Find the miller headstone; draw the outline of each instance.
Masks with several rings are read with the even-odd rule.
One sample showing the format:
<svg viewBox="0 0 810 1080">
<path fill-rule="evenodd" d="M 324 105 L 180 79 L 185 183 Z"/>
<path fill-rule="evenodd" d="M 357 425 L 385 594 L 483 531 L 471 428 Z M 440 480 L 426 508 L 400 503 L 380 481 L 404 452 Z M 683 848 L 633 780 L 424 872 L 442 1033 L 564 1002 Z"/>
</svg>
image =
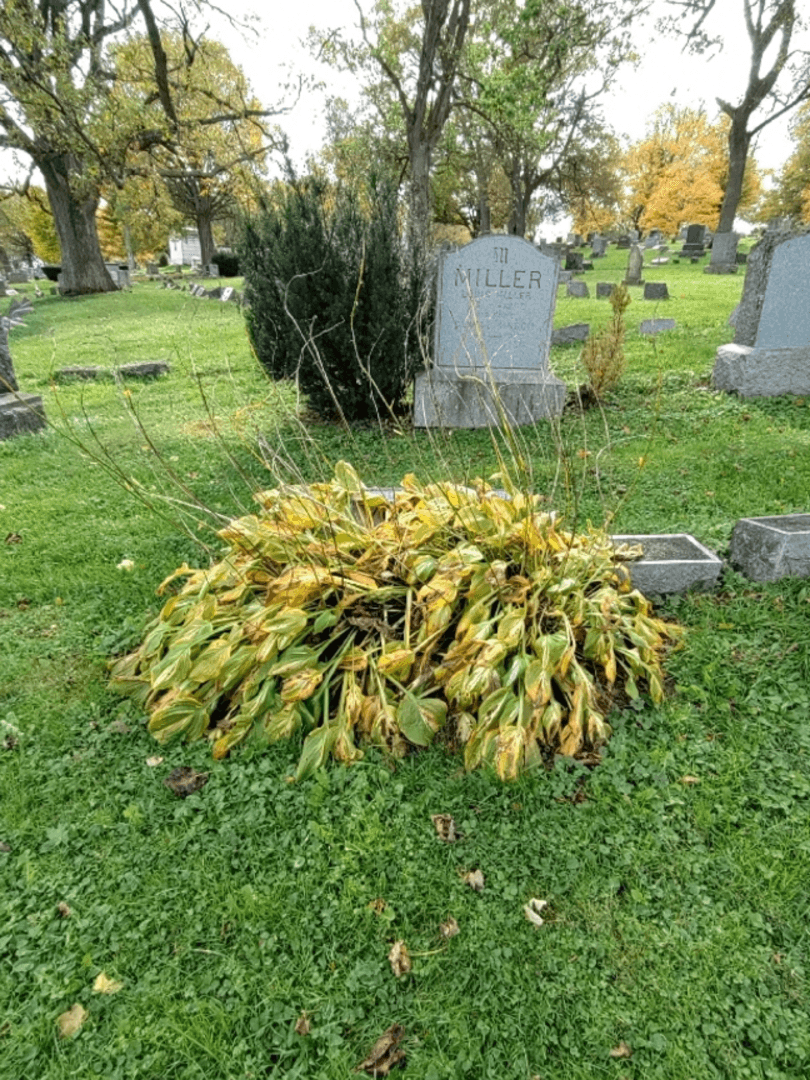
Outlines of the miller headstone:
<svg viewBox="0 0 810 1080">
<path fill-rule="evenodd" d="M 516 236 L 488 235 L 441 257 L 438 278 L 435 359 L 433 367 L 415 377 L 414 425 L 419 427 L 474 428 L 500 425 L 503 413 L 511 424 L 518 425 L 561 414 L 566 398 L 566 385 L 549 372 L 548 361 L 557 288 L 558 261 L 540 253 L 532 244 Z"/>
<path fill-rule="evenodd" d="M 810 233 L 794 234 L 770 230 L 749 254 L 742 298 L 737 316 L 734 343 L 718 348 L 713 373 L 713 382 L 718 389 L 736 392 L 745 397 L 789 394 L 810 395 Z"/>
</svg>

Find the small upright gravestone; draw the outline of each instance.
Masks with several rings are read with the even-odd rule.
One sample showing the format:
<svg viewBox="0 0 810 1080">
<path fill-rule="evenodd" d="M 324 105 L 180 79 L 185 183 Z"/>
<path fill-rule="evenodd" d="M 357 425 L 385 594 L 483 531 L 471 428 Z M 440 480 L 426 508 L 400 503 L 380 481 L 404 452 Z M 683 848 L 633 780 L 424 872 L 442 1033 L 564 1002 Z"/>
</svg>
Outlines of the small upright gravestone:
<svg viewBox="0 0 810 1080">
<path fill-rule="evenodd" d="M 570 271 L 582 271 L 584 268 L 584 257 L 581 252 L 570 251 L 566 253 L 565 266 L 565 270 Z"/>
<path fill-rule="evenodd" d="M 628 285 L 639 285 L 643 284 L 642 274 L 643 268 L 643 252 L 641 248 L 638 244 L 634 244 L 630 251 L 624 283 Z"/>
<path fill-rule="evenodd" d="M 561 415 L 566 395 L 566 386 L 549 372 L 548 359 L 556 298 L 558 263 L 518 236 L 488 235 L 442 257 L 438 278 L 435 365 L 415 378 L 414 425 L 420 427 L 475 428 L 500 425 L 504 415 L 510 424 L 528 424 L 545 417 Z"/>
<path fill-rule="evenodd" d="M 586 283 L 581 281 L 571 280 L 567 286 L 567 296 L 577 298 L 589 298 L 590 295 L 588 287 Z"/>
<path fill-rule="evenodd" d="M 669 299 L 668 288 L 666 282 L 647 282 L 644 287 L 644 293 L 643 295 L 645 300 L 665 300 Z"/>
<path fill-rule="evenodd" d="M 612 283 L 598 282 L 596 288 L 596 297 L 598 298 L 609 299 L 614 291 L 615 285 Z"/>
<path fill-rule="evenodd" d="M 592 245 L 591 258 L 598 258 L 606 256 L 607 246 L 607 239 L 599 235 L 595 235 L 592 240 Z"/>
<path fill-rule="evenodd" d="M 688 226 L 680 254 L 683 257 L 695 257 L 699 258 L 705 255 L 706 249 L 706 225 L 694 224 Z"/>
<path fill-rule="evenodd" d="M 810 233 L 795 234 L 769 231 L 749 254 L 742 298 L 737 316 L 734 342 L 718 348 L 713 373 L 714 385 L 721 390 L 736 392 L 745 397 L 789 394 L 810 395 Z"/>
</svg>

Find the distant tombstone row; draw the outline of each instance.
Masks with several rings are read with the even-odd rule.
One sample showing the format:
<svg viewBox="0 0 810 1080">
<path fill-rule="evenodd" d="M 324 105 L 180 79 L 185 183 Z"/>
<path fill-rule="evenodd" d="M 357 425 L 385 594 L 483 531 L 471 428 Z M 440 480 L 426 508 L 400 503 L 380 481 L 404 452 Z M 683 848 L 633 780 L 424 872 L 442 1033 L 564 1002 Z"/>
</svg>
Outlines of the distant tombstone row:
<svg viewBox="0 0 810 1080">
<path fill-rule="evenodd" d="M 769 230 L 749 254 L 742 299 L 737 312 L 734 342 L 717 349 L 712 379 L 718 389 L 735 392 L 745 397 L 789 394 L 810 395 L 810 232 L 797 233 Z"/>
</svg>

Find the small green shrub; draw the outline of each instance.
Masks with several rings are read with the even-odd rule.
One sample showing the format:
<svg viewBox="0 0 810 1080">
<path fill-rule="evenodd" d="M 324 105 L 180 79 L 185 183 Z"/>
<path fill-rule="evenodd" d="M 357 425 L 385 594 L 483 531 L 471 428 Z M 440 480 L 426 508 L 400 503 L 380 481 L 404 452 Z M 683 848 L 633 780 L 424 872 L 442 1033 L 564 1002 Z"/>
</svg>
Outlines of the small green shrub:
<svg viewBox="0 0 810 1080">
<path fill-rule="evenodd" d="M 625 364 L 624 343 L 626 330 L 624 322 L 624 313 L 631 301 L 628 289 L 623 282 L 614 287 L 609 300 L 613 311 L 611 322 L 598 333 L 589 337 L 585 343 L 582 354 L 582 360 L 588 379 L 587 387 L 595 400 L 601 401 L 605 394 L 617 386 L 623 373 Z"/>
<path fill-rule="evenodd" d="M 225 277 L 236 277 L 240 275 L 240 269 L 238 256 L 233 252 L 221 250 L 217 250 L 212 258 L 212 263 L 218 267 L 220 276 Z"/>
<path fill-rule="evenodd" d="M 277 206 L 270 207 L 245 225 L 240 250 L 240 264 L 244 273 L 248 329 L 258 359 L 273 378 L 297 378 L 313 410 L 326 417 L 340 416 L 348 421 L 377 420 L 400 406 L 420 357 L 411 333 L 420 291 L 414 287 L 399 229 L 399 209 L 394 186 L 371 183 L 364 206 L 355 194 L 315 177 L 291 181 Z"/>
<path fill-rule="evenodd" d="M 305 776 L 332 756 L 348 763 L 362 756 L 364 743 L 401 755 L 442 735 L 452 747 L 462 747 L 468 770 L 487 762 L 508 780 L 554 751 L 573 756 L 594 753 L 608 736 L 607 712 L 616 698 L 636 698 L 644 685 L 655 702 L 663 698 L 661 657 L 677 629 L 652 616 L 647 599 L 631 589 L 605 534 L 571 535 L 540 509 L 540 496 L 502 497 L 478 481 L 475 490 L 451 484 L 421 484 L 409 474 L 393 502 L 365 488 L 350 465 L 339 463 L 332 481 L 259 493 L 260 513 L 233 521 L 219 534 L 228 546 L 223 559 L 206 570 L 181 566 L 161 587 L 186 579 L 148 628 L 140 648 L 113 666 L 113 681 L 130 690 L 150 714 L 149 729 L 161 743 L 175 736 L 212 739 L 214 756 L 220 759 L 252 732 L 271 742 L 307 732 L 296 775 Z"/>
</svg>

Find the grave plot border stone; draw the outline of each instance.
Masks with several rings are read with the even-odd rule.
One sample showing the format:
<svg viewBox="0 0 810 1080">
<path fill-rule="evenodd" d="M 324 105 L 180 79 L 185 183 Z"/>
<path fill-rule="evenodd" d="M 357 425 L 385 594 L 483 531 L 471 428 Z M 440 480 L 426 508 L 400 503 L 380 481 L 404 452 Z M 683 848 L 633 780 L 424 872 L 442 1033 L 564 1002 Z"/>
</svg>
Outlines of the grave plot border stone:
<svg viewBox="0 0 810 1080">
<path fill-rule="evenodd" d="M 628 572 L 633 587 L 646 595 L 664 595 L 684 592 L 688 590 L 710 591 L 716 587 L 723 563 L 719 557 L 688 533 L 673 534 L 622 534 L 610 536 L 615 546 L 622 544 L 640 545 L 644 553 L 642 559 L 619 564 Z"/>
<path fill-rule="evenodd" d="M 590 332 L 590 323 L 576 323 L 554 330 L 552 335 L 551 344 L 556 345 L 569 344 L 586 340 Z"/>
<path fill-rule="evenodd" d="M 730 549 L 730 563 L 752 581 L 761 582 L 773 582 L 785 577 L 804 578 L 810 577 L 810 514 L 789 514 L 755 518 L 745 518 L 738 520 L 732 533 Z"/>
<path fill-rule="evenodd" d="M 643 320 L 640 325 L 639 330 L 642 335 L 654 335 L 663 332 L 674 330 L 677 325 L 675 319 L 667 318 L 665 319 L 655 319 Z"/>
<path fill-rule="evenodd" d="M 145 361 L 122 365 L 114 369 L 114 376 L 124 378 L 136 378 L 147 379 L 156 378 L 170 373 L 171 369 L 169 363 L 165 361 Z"/>
</svg>

